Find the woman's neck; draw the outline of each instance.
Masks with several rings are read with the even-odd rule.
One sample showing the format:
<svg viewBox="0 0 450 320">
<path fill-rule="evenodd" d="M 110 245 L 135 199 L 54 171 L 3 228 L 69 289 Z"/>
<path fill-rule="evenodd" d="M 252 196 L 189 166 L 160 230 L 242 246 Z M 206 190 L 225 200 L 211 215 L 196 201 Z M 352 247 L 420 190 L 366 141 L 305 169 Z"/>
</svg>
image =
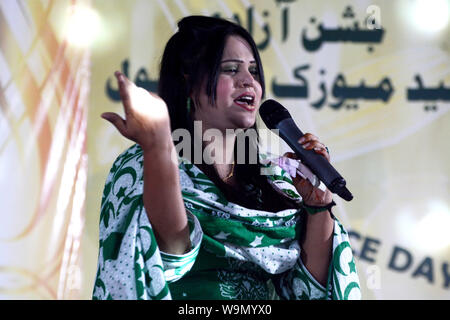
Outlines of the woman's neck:
<svg viewBox="0 0 450 320">
<path fill-rule="evenodd" d="M 221 166 L 230 165 L 234 163 L 234 146 L 236 139 L 236 135 L 233 130 L 226 130 L 229 132 L 224 132 L 217 129 L 212 129 L 204 128 L 202 135 L 203 149 L 202 147 L 203 157 L 203 161 L 204 163 L 216 166 Z"/>
<path fill-rule="evenodd" d="M 202 141 L 202 162 L 201 167 L 208 165 L 212 166 L 221 180 L 225 182 L 231 182 L 234 166 L 234 145 L 236 141 L 236 135 L 233 130 L 227 130 L 224 132 L 218 129 L 202 128 L 202 136 L 200 141 Z M 198 136 L 195 141 L 199 141 Z"/>
</svg>

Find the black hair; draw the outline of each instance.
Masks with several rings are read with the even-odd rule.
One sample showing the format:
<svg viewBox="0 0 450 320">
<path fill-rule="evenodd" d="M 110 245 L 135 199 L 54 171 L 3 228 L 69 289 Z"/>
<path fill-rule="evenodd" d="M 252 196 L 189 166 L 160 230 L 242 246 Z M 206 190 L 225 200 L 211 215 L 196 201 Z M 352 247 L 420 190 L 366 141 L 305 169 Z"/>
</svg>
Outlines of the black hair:
<svg viewBox="0 0 450 320">
<path fill-rule="evenodd" d="M 253 52 L 263 96 L 265 91 L 264 82 L 264 75 L 261 60 L 255 44 L 251 36 L 245 29 L 238 25 L 223 19 L 203 16 L 188 16 L 178 22 L 179 31 L 169 39 L 164 52 L 161 64 L 158 92 L 168 106 L 171 117 L 171 129 L 186 128 L 187 112 L 180 111 L 180 106 L 186 106 L 187 98 L 193 94 L 195 95 L 193 106 L 199 105 L 197 101 L 199 90 L 206 77 L 206 94 L 210 99 L 210 103 L 214 106 L 216 99 L 216 87 L 219 75 L 222 56 L 227 36 L 232 35 L 239 35 L 248 42 Z"/>
<path fill-rule="evenodd" d="M 241 36 L 250 46 L 257 66 L 258 81 L 262 89 L 262 98 L 265 92 L 264 74 L 260 56 L 252 36 L 242 27 L 225 19 L 202 16 L 190 16 L 182 19 L 178 22 L 178 31 L 169 40 L 165 48 L 161 63 L 158 91 L 159 96 L 166 102 L 169 112 L 171 123 L 171 130 L 182 129 L 187 129 L 193 138 L 193 123 L 192 114 L 198 104 L 198 98 L 202 84 L 206 79 L 206 93 L 212 106 L 215 106 L 216 98 L 216 88 L 220 70 L 221 61 L 227 37 L 233 35 Z M 223 182 L 218 176 L 216 171 L 212 166 L 202 165 L 202 169 L 226 196 L 228 200 L 250 208 L 261 209 L 268 211 L 276 211 L 296 207 L 295 203 L 275 191 L 268 181 L 266 176 L 261 175 L 261 165 L 259 161 L 255 164 L 249 163 L 249 155 L 258 153 L 258 142 L 247 139 L 246 144 L 245 164 L 237 163 L 235 169 L 235 176 L 245 188 L 245 192 L 235 190 Z M 187 101 L 190 96 L 193 96 L 190 113 L 187 108 Z M 234 157 L 236 162 L 237 152 L 235 143 Z M 256 131 L 256 123 L 250 128 Z M 191 138 L 192 148 L 194 142 Z"/>
</svg>

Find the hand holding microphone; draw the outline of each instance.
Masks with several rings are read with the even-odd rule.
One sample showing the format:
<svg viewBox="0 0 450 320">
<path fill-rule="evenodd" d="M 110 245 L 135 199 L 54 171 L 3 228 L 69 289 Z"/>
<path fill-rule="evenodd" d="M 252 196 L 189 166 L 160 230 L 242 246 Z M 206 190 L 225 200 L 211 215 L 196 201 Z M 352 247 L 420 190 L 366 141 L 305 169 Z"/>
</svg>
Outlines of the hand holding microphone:
<svg viewBox="0 0 450 320">
<path fill-rule="evenodd" d="M 317 177 L 311 180 L 316 180 L 316 184 L 315 186 L 309 178 L 306 179 L 302 174 L 297 173 L 297 175 L 292 177 L 294 185 L 302 197 L 304 205 L 319 207 L 332 203 L 332 192 L 328 189 L 319 187 L 320 181 L 317 181 Z M 314 152 L 329 161 L 330 157 L 325 147 L 318 139 L 318 138 L 310 133 L 306 133 L 297 143 L 305 150 Z M 295 153 L 287 152 L 283 156 L 293 159 L 300 159 Z M 298 163 L 309 169 L 307 166 L 304 166 L 302 162 Z"/>
<path fill-rule="evenodd" d="M 279 135 L 292 149 L 295 153 L 290 155 L 290 157 L 298 157 L 327 187 L 330 191 L 337 194 L 344 199 L 348 201 L 352 200 L 353 196 L 346 187 L 346 182 L 344 179 L 329 162 L 329 155 L 324 146 L 318 141 L 316 137 L 310 134 L 304 135 L 300 129 L 296 125 L 287 109 L 277 102 L 273 100 L 269 99 L 262 104 L 259 110 L 262 119 L 269 129 L 279 129 Z M 303 137 L 304 149 L 298 141 Z M 317 153 L 313 150 L 318 147 Z"/>
</svg>

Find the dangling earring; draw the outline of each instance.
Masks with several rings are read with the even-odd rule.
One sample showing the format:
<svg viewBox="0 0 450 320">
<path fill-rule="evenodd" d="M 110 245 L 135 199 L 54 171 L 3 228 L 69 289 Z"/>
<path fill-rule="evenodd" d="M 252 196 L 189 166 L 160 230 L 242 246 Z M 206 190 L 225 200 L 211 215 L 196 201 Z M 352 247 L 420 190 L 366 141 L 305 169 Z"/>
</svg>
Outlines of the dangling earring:
<svg viewBox="0 0 450 320">
<path fill-rule="evenodd" d="M 189 96 L 187 99 L 187 113 L 190 114 L 191 110 L 191 99 Z"/>
</svg>

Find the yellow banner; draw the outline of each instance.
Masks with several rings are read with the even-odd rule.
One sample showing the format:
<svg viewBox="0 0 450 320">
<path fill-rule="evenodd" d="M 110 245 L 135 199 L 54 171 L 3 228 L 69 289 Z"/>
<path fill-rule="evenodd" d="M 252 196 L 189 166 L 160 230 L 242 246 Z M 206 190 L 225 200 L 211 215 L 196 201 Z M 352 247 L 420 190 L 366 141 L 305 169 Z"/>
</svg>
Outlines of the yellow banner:
<svg viewBox="0 0 450 320">
<path fill-rule="evenodd" d="M 72 17 L 77 6 L 86 5 L 87 1 L 0 1 L 0 177 L 1 184 L 0 199 L 2 204 L 0 230 L 0 299 L 68 299 L 80 297 L 82 282 L 81 257 L 81 242 L 84 220 L 87 173 L 87 108 L 89 89 L 90 59 L 88 50 L 78 48 L 68 41 L 64 26 Z"/>
<path fill-rule="evenodd" d="M 265 69 L 267 97 L 278 100 L 288 108 L 302 131 L 315 133 L 330 149 L 333 164 L 344 177 L 355 198 L 350 203 L 335 197 L 338 204 L 335 214 L 349 230 L 356 255 L 364 299 L 450 299 L 450 239 L 445 226 L 450 225 L 449 183 L 449 150 L 446 142 L 449 138 L 450 45 L 449 9 L 449 1 L 355 1 L 289 1 L 277 0 L 255 1 L 136 1 L 98 1 L 94 3 L 101 16 L 106 33 L 93 50 L 92 96 L 88 130 L 91 141 L 88 150 L 90 161 L 87 207 L 87 230 L 91 240 L 96 238 L 101 191 L 112 160 L 131 143 L 120 136 L 110 124 L 99 118 L 104 111 L 122 112 L 112 73 L 120 69 L 139 85 L 151 90 L 156 89 L 159 63 L 165 43 L 176 30 L 176 22 L 185 15 L 198 14 L 228 18 L 241 24 L 250 31 L 259 47 Z"/>
<path fill-rule="evenodd" d="M 336 196 L 335 215 L 348 229 L 355 254 L 364 299 L 450 299 L 450 199 L 449 194 L 450 152 L 448 147 L 450 98 L 450 0 L 345 1 L 281 0 L 148 0 L 24 1 L 0 0 L 0 194 L 3 206 L 0 228 L 0 298 L 65 299 L 79 298 L 90 299 L 97 266 L 100 201 L 105 180 L 114 159 L 131 144 L 99 115 L 106 111 L 123 113 L 113 75 L 119 69 L 139 85 L 154 91 L 157 85 L 159 64 L 166 42 L 177 29 L 176 24 L 182 17 L 194 14 L 224 17 L 235 21 L 249 30 L 258 45 L 265 70 L 267 98 L 275 99 L 287 108 L 302 131 L 314 133 L 329 147 L 333 165 L 345 178 L 354 199 L 348 203 Z"/>
</svg>

